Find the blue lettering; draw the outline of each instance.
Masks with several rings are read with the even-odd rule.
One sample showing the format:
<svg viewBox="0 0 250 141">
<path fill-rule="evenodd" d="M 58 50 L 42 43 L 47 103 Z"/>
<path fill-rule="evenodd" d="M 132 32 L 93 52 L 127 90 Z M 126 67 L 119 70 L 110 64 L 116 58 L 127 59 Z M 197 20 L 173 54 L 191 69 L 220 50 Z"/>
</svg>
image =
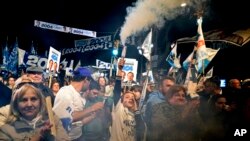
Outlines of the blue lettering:
<svg viewBox="0 0 250 141">
<path fill-rule="evenodd" d="M 54 60 L 58 60 L 56 59 L 58 58 L 56 54 L 52 54 L 51 58 Z"/>
<path fill-rule="evenodd" d="M 126 64 L 123 68 L 124 71 L 133 71 L 133 66 L 131 66 L 127 65 L 126 67 Z"/>
</svg>

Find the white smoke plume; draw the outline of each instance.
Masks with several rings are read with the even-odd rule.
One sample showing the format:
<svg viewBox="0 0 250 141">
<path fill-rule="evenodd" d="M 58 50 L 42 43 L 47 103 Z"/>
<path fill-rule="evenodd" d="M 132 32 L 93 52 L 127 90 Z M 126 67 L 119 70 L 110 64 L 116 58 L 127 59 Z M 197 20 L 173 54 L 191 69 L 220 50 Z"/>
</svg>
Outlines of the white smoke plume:
<svg viewBox="0 0 250 141">
<path fill-rule="evenodd" d="M 138 0 L 133 7 L 128 7 L 127 10 L 127 15 L 125 19 L 125 21 L 122 27 L 121 28 L 120 36 L 121 42 L 124 46 L 125 45 L 126 39 L 130 36 L 135 34 L 143 30 L 147 30 L 149 28 L 153 25 L 155 25 L 159 28 L 163 26 L 166 20 L 170 20 L 178 16 L 178 15 L 182 14 L 179 10 L 173 10 L 179 7 L 180 7 L 181 3 L 186 2 L 188 6 L 191 3 L 195 4 L 197 0 Z M 200 2 L 206 0 L 199 0 Z"/>
</svg>

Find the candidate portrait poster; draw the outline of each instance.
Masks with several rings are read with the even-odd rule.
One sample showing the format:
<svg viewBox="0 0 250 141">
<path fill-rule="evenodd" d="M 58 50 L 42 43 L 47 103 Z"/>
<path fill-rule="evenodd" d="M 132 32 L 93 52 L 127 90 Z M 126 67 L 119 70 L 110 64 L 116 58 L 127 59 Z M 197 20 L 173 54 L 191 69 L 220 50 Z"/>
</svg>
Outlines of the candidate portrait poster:
<svg viewBox="0 0 250 141">
<path fill-rule="evenodd" d="M 50 47 L 48 58 L 48 59 L 46 67 L 46 72 L 54 72 L 54 73 L 58 72 L 59 67 L 60 63 L 61 53 L 59 51 L 52 47 Z"/>
</svg>

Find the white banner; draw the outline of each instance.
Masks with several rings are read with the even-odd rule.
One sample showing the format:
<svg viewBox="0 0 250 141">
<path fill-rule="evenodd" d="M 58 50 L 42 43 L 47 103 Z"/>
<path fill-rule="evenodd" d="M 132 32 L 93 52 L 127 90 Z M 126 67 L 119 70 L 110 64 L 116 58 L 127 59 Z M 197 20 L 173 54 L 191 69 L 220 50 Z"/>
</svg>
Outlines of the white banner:
<svg viewBox="0 0 250 141">
<path fill-rule="evenodd" d="M 96 37 L 96 32 L 94 31 L 86 30 L 70 27 L 65 26 L 51 23 L 35 20 L 34 22 L 34 26 L 37 27 L 43 28 L 46 29 L 58 31 L 62 32 L 75 34 L 80 35 L 91 37 Z"/>
<path fill-rule="evenodd" d="M 47 58 L 38 56 L 36 55 L 27 55 L 27 59 L 25 56 L 25 60 L 23 57 L 23 64 L 27 66 L 27 67 L 32 66 L 38 66 L 42 68 L 42 69 L 46 69 L 48 60 Z M 77 66 L 74 68 L 73 67 L 75 63 L 74 64 L 74 60 L 66 60 L 66 58 L 65 58 L 59 63 L 63 65 L 63 68 L 64 70 L 68 67 L 73 69 L 74 70 Z M 79 62 L 76 64 L 79 64 L 80 63 L 80 59 Z"/>
<path fill-rule="evenodd" d="M 104 69 L 110 69 L 111 65 L 111 63 L 109 63 L 102 61 L 98 59 L 96 59 L 96 67 Z"/>
</svg>

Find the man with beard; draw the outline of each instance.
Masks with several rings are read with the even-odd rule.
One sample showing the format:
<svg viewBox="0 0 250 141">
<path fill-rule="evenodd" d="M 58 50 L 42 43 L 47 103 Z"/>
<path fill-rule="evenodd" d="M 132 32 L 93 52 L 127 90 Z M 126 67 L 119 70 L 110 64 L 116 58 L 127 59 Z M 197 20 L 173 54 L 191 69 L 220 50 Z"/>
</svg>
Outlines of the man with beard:
<svg viewBox="0 0 250 141">
<path fill-rule="evenodd" d="M 73 75 L 71 84 L 67 86 L 62 87 L 58 92 L 55 99 L 54 103 L 53 110 L 55 113 L 61 120 L 66 131 L 68 131 L 68 134 L 71 140 L 75 141 L 82 140 L 81 136 L 82 134 L 82 126 L 89 120 L 90 120 L 95 117 L 94 113 L 98 110 L 103 108 L 103 102 L 98 102 L 92 105 L 91 107 L 84 109 L 85 103 L 86 105 L 86 100 L 81 94 L 86 92 L 89 88 L 90 81 L 92 80 L 91 73 L 91 71 L 87 68 L 83 67 L 79 67 L 76 71 L 73 72 Z"/>
</svg>

